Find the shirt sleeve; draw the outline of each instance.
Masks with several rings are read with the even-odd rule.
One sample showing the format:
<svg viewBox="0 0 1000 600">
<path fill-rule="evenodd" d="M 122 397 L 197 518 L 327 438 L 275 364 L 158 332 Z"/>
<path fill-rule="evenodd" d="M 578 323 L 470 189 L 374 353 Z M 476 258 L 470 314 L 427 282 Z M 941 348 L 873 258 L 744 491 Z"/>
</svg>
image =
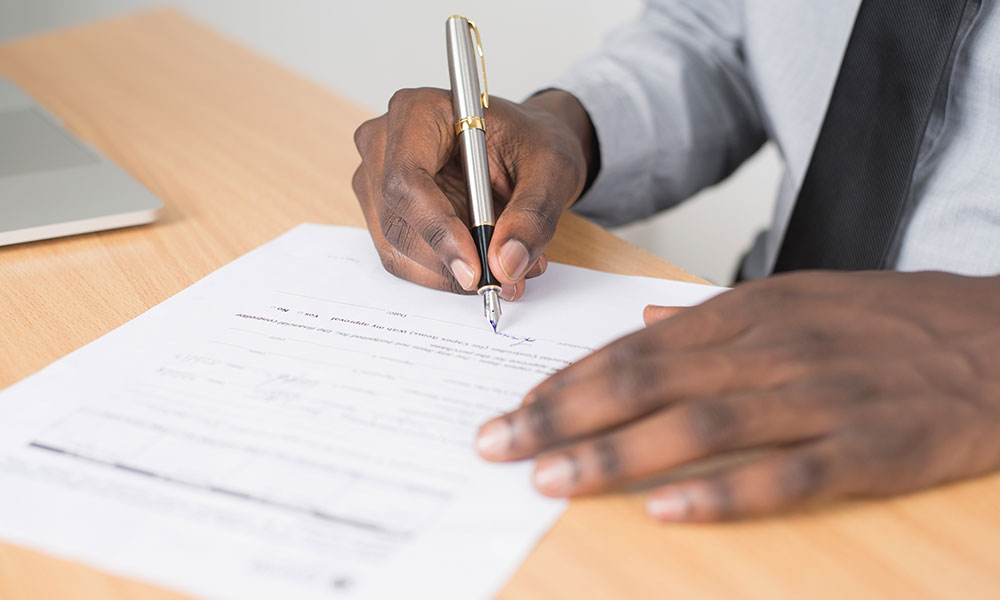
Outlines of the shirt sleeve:
<svg viewBox="0 0 1000 600">
<path fill-rule="evenodd" d="M 760 147 L 766 138 L 743 54 L 744 0 L 650 0 L 637 20 L 611 33 L 598 54 L 580 61 L 550 87 L 567 91 L 580 100 L 593 122 L 600 147 L 601 169 L 589 190 L 574 206 L 575 211 L 604 225 L 616 225 L 642 218 L 671 206 L 729 175 L 733 170 Z"/>
</svg>

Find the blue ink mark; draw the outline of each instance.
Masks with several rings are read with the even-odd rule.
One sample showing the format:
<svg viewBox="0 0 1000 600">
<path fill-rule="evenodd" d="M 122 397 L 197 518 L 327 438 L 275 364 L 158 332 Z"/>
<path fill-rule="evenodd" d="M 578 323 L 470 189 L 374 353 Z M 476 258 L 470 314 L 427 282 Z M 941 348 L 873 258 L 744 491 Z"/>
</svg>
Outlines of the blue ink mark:
<svg viewBox="0 0 1000 600">
<path fill-rule="evenodd" d="M 500 332 L 497 332 L 497 335 L 502 336 L 509 339 L 513 341 L 511 347 L 519 346 L 526 343 L 532 343 L 536 341 L 536 338 L 524 337 L 516 336 Z"/>
</svg>

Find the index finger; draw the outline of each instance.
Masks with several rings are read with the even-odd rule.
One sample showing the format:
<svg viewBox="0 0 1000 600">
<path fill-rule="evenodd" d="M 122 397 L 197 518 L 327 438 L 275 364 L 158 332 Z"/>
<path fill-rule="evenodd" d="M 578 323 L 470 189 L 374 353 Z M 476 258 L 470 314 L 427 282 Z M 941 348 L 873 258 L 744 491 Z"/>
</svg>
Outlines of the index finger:
<svg viewBox="0 0 1000 600">
<path fill-rule="evenodd" d="M 738 335 L 743 326 L 737 321 L 723 321 L 712 327 L 714 316 L 699 317 L 698 310 L 692 309 L 660 324 L 637 332 L 611 344 L 554 375 L 530 392 L 521 408 L 484 424 L 476 441 L 478 452 L 489 460 L 515 460 L 529 457 L 554 445 L 620 425 L 680 399 L 721 392 L 728 388 L 749 385 L 771 358 L 746 351 L 717 351 L 716 346 Z M 788 376 L 785 371 L 774 376 Z"/>
<path fill-rule="evenodd" d="M 433 178 L 450 159 L 456 141 L 452 123 L 450 97 L 443 89 L 398 90 L 390 102 L 387 126 L 387 140 L 381 189 L 384 209 L 379 214 L 387 241 L 406 255 L 410 252 L 401 239 L 394 239 L 393 219 L 402 219 L 411 230 L 417 233 L 445 265 L 453 271 L 457 271 L 455 262 L 460 260 L 462 273 L 473 272 L 473 281 L 479 281 L 480 271 L 478 255 L 467 224 Z"/>
<path fill-rule="evenodd" d="M 745 319 L 728 316 L 728 292 L 711 299 L 703 304 L 678 310 L 670 318 L 648 323 L 647 328 L 635 332 L 611 343 L 551 376 L 528 393 L 525 399 L 527 404 L 535 397 L 563 388 L 570 384 L 603 371 L 613 370 L 620 364 L 648 357 L 654 352 L 666 354 L 692 350 L 717 344 L 733 338 L 743 332 L 747 326 Z"/>
</svg>

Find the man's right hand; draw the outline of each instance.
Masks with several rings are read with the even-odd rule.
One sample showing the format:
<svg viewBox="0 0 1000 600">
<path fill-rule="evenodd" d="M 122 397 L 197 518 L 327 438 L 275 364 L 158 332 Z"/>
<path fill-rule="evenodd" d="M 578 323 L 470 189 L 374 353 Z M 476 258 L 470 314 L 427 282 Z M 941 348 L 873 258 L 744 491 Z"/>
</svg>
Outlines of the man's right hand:
<svg viewBox="0 0 1000 600">
<path fill-rule="evenodd" d="M 355 142 L 363 160 L 353 177 L 353 186 L 383 265 L 392 274 L 425 286 L 458 292 L 474 291 L 480 278 L 480 262 L 469 230 L 465 180 L 458 153 L 450 93 L 446 90 L 425 88 L 400 90 L 390 100 L 387 114 L 363 123 L 355 133 Z M 595 158 L 593 126 L 581 104 L 567 92 L 552 90 L 538 94 L 520 105 L 493 96 L 485 113 L 488 160 L 495 207 L 498 214 L 489 252 L 490 269 L 503 285 L 502 298 L 514 301 L 525 292 L 524 278 L 540 275 L 547 265 L 543 252 L 554 234 L 560 214 L 580 195 Z"/>
</svg>

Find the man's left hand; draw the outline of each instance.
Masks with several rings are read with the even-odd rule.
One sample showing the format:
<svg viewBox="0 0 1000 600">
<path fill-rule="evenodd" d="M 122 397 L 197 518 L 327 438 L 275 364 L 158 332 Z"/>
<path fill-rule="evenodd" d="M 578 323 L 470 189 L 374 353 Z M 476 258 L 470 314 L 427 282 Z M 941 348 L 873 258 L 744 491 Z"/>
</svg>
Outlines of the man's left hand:
<svg viewBox="0 0 1000 600">
<path fill-rule="evenodd" d="M 651 492 L 647 505 L 651 515 L 664 521 L 712 521 L 761 515 L 807 503 L 842 497 L 898 494 L 988 472 L 1000 466 L 1000 280 L 935 273 L 842 273 L 806 272 L 745 284 L 689 309 L 647 308 L 646 328 L 617 341 L 547 379 L 527 395 L 522 408 L 484 424 L 476 444 L 481 456 L 498 462 L 536 457 L 534 483 L 543 494 L 560 497 L 594 493 L 626 482 L 664 473 L 693 461 L 737 450 L 768 447 L 770 452 L 724 471 L 675 481 Z"/>
</svg>

